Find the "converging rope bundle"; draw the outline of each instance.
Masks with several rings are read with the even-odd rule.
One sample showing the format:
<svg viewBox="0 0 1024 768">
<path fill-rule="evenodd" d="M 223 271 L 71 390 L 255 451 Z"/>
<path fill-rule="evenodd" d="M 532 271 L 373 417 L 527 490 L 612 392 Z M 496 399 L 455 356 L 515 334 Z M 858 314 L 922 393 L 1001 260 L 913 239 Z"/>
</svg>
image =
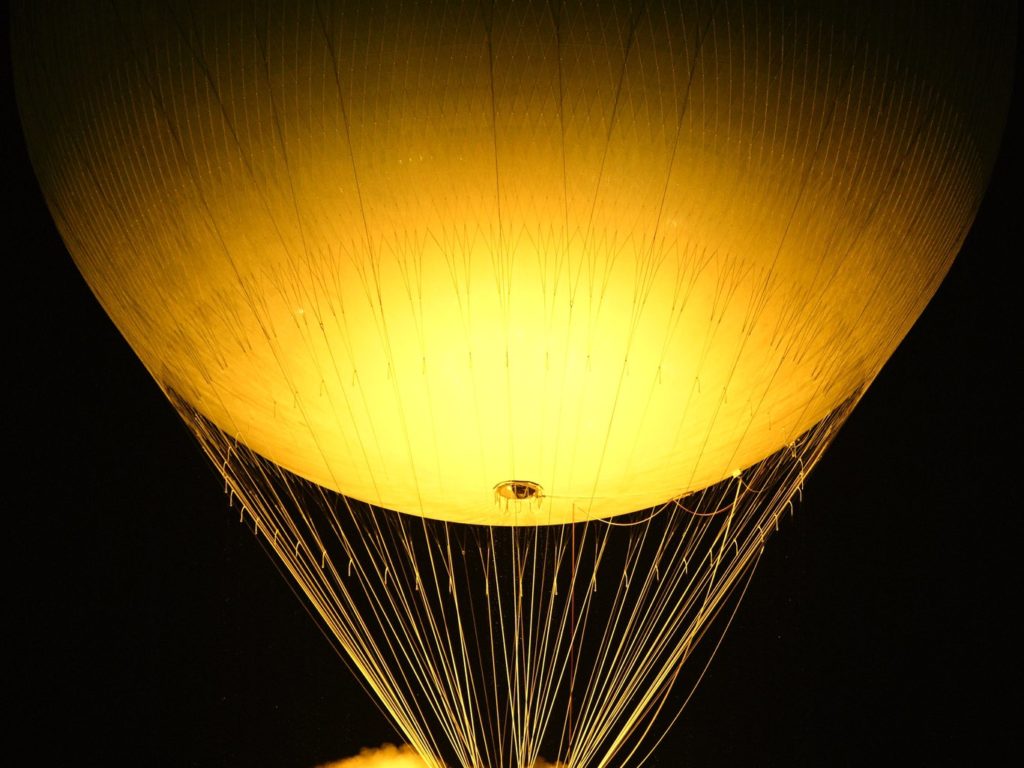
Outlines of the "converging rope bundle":
<svg viewBox="0 0 1024 768">
<path fill-rule="evenodd" d="M 627 518 L 543 527 L 484 527 L 414 518 L 352 501 L 279 469 L 212 425 L 171 392 L 170 397 L 221 473 L 241 519 L 279 560 L 408 741 L 430 766 L 532 766 L 540 756 L 572 766 L 620 766 L 640 764 L 652 748 L 642 738 L 660 734 L 678 713 L 683 700 L 669 698 L 699 640 L 710 630 L 724 631 L 730 615 L 768 537 L 792 506 L 805 478 L 855 404 L 854 397 L 791 446 L 714 487 Z"/>
</svg>

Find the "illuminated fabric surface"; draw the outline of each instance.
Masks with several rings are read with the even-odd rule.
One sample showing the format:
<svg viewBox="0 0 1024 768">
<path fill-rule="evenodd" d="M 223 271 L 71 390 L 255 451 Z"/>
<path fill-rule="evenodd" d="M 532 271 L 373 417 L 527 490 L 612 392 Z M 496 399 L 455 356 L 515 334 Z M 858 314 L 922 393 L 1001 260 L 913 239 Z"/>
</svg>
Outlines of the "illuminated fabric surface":
<svg viewBox="0 0 1024 768">
<path fill-rule="evenodd" d="M 89 285 L 156 379 L 237 440 L 297 475 L 378 506 L 452 521 L 525 525 L 603 517 L 641 509 L 720 481 L 790 443 L 873 378 L 942 280 L 979 204 L 998 134 L 991 117 L 1000 107 L 987 86 L 1007 54 L 986 44 L 996 21 L 929 5 L 813 11 L 817 4 L 677 3 L 311 3 L 85 4 L 25 22 L 38 67 L 21 75 L 20 92 L 34 163 L 62 233 Z M 523 501 L 496 498 L 495 485 L 512 480 L 535 482 L 542 494 Z"/>
</svg>

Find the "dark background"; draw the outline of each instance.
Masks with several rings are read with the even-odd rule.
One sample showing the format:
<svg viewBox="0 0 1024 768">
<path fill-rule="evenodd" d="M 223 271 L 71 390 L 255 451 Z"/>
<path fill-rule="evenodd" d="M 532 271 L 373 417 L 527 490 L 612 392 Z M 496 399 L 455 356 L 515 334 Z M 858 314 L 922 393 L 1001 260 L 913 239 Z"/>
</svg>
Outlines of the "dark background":
<svg viewBox="0 0 1024 768">
<path fill-rule="evenodd" d="M 3 87 L 7 237 L 4 275 L 4 540 L 8 553 L 5 691 L 12 752 L 23 742 L 44 765 L 309 766 L 397 738 L 227 502 L 221 482 L 186 429 L 101 310 L 74 268 L 49 218 L 26 157 L 13 101 L 4 28 Z M 1019 633 L 1021 540 L 1020 397 L 1020 174 L 1013 153 L 1020 124 L 1014 116 L 978 220 L 947 280 L 811 477 L 797 514 L 769 544 L 743 606 L 698 692 L 651 766 L 854 766 L 903 762 L 912 765 L 1000 765 L 1021 754 Z"/>
</svg>

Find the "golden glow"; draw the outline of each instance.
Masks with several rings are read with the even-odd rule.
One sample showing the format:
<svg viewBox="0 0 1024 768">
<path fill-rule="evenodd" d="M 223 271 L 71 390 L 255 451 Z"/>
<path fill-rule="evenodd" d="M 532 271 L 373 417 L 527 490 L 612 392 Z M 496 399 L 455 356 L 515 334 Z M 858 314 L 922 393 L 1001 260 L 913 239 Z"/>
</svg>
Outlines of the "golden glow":
<svg viewBox="0 0 1024 768">
<path fill-rule="evenodd" d="M 385 744 L 379 748 L 363 750 L 357 755 L 320 766 L 318 768 L 429 768 L 423 760 L 409 744 L 394 746 L 390 744 Z M 543 760 L 539 760 L 535 763 L 530 764 L 527 768 L 566 768 L 560 763 L 549 763 Z"/>
<path fill-rule="evenodd" d="M 365 748 L 357 755 L 322 765 L 318 768 L 429 768 L 428 764 L 408 745 L 395 746 L 386 744 L 378 748 Z"/>
<path fill-rule="evenodd" d="M 158 381 L 257 453 L 318 484 L 386 508 L 452 521 L 528 526 L 605 517 L 651 506 L 720 481 L 790 443 L 873 378 L 944 276 L 978 204 L 994 137 L 971 122 L 968 79 L 935 85 L 932 42 L 885 43 L 887 17 L 802 19 L 787 49 L 779 32 L 782 15 L 741 5 L 673 11 L 666 5 L 568 4 L 554 20 L 547 3 L 501 5 L 490 15 L 475 5 L 408 6 L 394 19 L 392 4 L 280 7 L 268 31 L 250 14 L 205 3 L 174 22 L 135 9 L 112 20 L 82 18 L 40 75 L 47 98 L 25 98 L 27 130 L 47 197 L 77 263 L 104 306 Z M 543 498 L 496 504 L 494 487 L 512 478 L 540 484 Z M 858 26 L 878 33 L 879 44 L 861 46 Z"/>
<path fill-rule="evenodd" d="M 357 755 L 322 765 L 318 768 L 428 768 L 428 764 L 422 760 L 410 746 L 404 745 L 397 747 L 386 744 L 377 749 L 371 748 L 364 749 Z M 549 763 L 540 759 L 525 768 L 566 768 L 562 763 Z"/>
</svg>

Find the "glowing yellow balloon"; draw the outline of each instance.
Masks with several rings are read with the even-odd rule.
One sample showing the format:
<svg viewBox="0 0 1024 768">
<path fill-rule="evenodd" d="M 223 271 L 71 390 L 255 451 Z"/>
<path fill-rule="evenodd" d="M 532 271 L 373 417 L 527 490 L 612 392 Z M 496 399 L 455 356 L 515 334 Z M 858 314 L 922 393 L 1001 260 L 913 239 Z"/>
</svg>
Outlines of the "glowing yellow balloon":
<svg viewBox="0 0 1024 768">
<path fill-rule="evenodd" d="M 34 162 L 64 238 L 92 289 L 155 378 L 240 442 L 298 475 L 374 505 L 451 521 L 506 525 L 561 523 L 638 510 L 713 484 L 788 444 L 872 380 L 926 303 L 951 263 L 978 205 L 998 134 L 984 99 L 986 70 L 935 56 L 961 32 L 938 22 L 908 39 L 899 14 L 847 11 L 812 16 L 735 4 L 674 10 L 672 4 L 567 3 L 554 18 L 549 4 L 320 3 L 248 7 L 218 3 L 69 12 L 33 43 L 42 66 L 21 75 L 22 104 Z"/>
</svg>

